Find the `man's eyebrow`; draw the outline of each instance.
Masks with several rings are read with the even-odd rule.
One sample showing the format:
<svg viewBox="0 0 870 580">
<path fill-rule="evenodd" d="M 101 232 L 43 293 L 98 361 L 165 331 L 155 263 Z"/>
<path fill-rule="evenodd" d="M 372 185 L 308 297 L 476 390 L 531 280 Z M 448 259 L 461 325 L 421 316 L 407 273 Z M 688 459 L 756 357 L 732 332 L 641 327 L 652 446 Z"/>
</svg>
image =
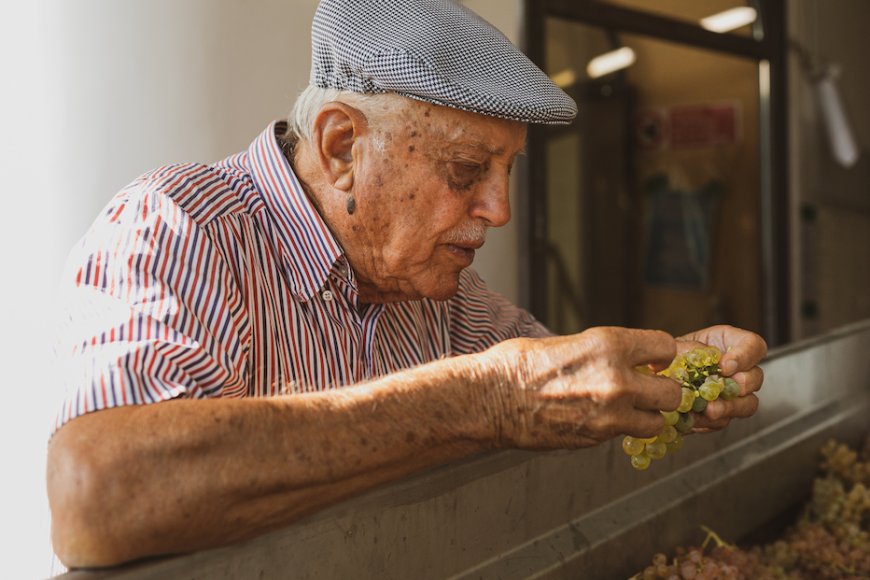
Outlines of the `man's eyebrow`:
<svg viewBox="0 0 870 580">
<path fill-rule="evenodd" d="M 487 142 L 475 139 L 460 138 L 458 139 L 450 139 L 445 137 L 443 140 L 446 146 L 458 149 L 467 148 L 481 150 L 485 151 L 491 155 L 497 156 L 505 154 L 507 147 L 494 147 Z M 522 148 L 515 153 L 515 156 L 522 156 L 526 155 L 526 145 L 524 143 Z"/>
</svg>

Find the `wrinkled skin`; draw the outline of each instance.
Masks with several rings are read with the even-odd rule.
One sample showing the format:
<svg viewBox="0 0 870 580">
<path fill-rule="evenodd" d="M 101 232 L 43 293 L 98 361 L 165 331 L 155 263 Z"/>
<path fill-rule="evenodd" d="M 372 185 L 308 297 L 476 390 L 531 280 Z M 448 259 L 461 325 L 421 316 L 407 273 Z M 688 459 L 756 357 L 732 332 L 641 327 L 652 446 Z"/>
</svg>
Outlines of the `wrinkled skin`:
<svg viewBox="0 0 870 580">
<path fill-rule="evenodd" d="M 363 113 L 343 104 L 330 104 L 321 112 L 320 149 L 301 144 L 295 163 L 302 180 L 312 185 L 311 194 L 344 249 L 358 279 L 362 302 L 384 302 L 428 298 L 444 300 L 456 294 L 460 270 L 471 265 L 475 250 L 484 244 L 487 228 L 503 226 L 510 218 L 508 179 L 515 158 L 523 149 L 526 131 L 524 124 L 411 101 L 400 118 L 378 127 L 370 126 Z M 347 210 L 348 195 L 356 201 L 352 215 Z"/>
</svg>

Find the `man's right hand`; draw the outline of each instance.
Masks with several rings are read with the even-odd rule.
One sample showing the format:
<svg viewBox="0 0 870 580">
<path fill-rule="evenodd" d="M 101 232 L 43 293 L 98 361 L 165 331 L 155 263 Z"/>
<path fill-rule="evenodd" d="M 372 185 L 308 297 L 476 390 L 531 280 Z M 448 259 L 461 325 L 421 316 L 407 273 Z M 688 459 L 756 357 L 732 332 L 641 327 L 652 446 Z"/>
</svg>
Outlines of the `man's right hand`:
<svg viewBox="0 0 870 580">
<path fill-rule="evenodd" d="M 643 437 L 654 437 L 664 425 L 660 411 L 675 410 L 680 402 L 681 387 L 673 380 L 639 371 L 636 367 L 650 366 L 656 370 L 666 368 L 676 354 L 676 340 L 665 332 L 600 326 L 576 335 L 538 339 L 523 338 L 506 341 L 483 353 L 494 374 L 493 394 L 487 409 L 494 427 L 497 446 L 536 449 L 576 448 L 591 446 L 621 434 Z"/>
</svg>

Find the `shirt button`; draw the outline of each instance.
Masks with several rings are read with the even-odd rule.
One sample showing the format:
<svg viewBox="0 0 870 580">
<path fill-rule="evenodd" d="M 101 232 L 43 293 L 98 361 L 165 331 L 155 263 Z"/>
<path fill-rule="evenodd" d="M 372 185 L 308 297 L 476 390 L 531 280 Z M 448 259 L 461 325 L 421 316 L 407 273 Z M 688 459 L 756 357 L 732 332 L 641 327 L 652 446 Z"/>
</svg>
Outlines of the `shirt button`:
<svg viewBox="0 0 870 580">
<path fill-rule="evenodd" d="M 333 297 L 333 293 L 329 290 L 325 290 L 321 295 L 322 299 L 327 302 L 328 302 L 332 301 Z"/>
</svg>

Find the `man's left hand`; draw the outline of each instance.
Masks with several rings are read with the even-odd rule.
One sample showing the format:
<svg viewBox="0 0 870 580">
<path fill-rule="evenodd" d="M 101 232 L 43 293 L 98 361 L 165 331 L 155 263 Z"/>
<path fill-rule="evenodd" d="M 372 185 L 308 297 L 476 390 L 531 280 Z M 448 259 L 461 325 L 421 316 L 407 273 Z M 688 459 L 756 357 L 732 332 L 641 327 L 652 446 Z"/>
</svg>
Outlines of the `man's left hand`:
<svg viewBox="0 0 870 580">
<path fill-rule="evenodd" d="M 735 417 L 744 418 L 753 415 L 758 407 L 758 398 L 754 393 L 762 387 L 763 373 L 761 368 L 757 366 L 767 353 L 767 346 L 764 340 L 756 333 L 725 325 L 718 325 L 688 334 L 677 339 L 678 352 L 684 352 L 695 347 L 700 343 L 717 347 L 723 353 L 720 361 L 721 375 L 732 378 L 740 384 L 740 396 L 730 401 L 721 399 L 710 402 L 704 412 L 696 416 L 694 431 L 699 432 L 722 429 Z"/>
</svg>

